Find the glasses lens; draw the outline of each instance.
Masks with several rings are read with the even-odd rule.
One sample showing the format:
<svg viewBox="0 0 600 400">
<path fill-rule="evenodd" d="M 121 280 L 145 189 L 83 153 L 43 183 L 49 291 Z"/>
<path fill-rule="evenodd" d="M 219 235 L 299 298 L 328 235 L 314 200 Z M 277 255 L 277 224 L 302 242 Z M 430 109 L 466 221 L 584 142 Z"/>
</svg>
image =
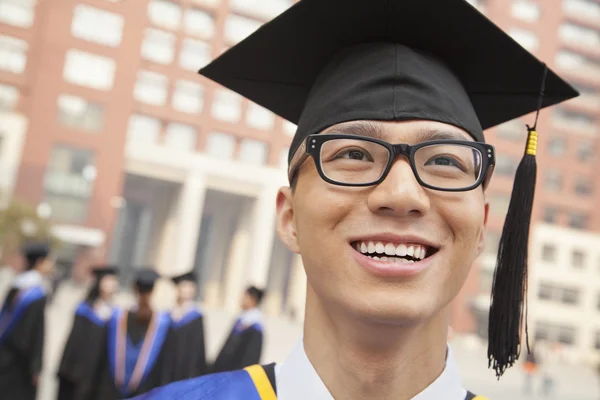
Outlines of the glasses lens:
<svg viewBox="0 0 600 400">
<path fill-rule="evenodd" d="M 367 184 L 377 181 L 382 175 L 389 160 L 390 154 L 387 148 L 377 143 L 359 139 L 344 138 L 329 140 L 323 143 L 320 156 L 321 162 L 321 167 L 324 174 L 330 179 L 337 182 L 351 184 Z"/>
<path fill-rule="evenodd" d="M 463 189 L 473 186 L 480 178 L 482 171 L 482 154 L 478 149 L 469 146 L 457 144 L 437 144 L 423 147 L 418 150 L 414 156 L 416 170 L 421 180 L 428 185 L 442 189 Z"/>
</svg>

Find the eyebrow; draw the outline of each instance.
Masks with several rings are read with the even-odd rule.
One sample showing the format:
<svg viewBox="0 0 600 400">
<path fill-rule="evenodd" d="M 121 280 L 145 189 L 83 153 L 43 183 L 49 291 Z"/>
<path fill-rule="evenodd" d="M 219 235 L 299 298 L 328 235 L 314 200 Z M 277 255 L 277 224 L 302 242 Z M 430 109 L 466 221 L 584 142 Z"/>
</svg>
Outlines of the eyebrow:
<svg viewBox="0 0 600 400">
<path fill-rule="evenodd" d="M 334 133 L 354 135 L 367 136 L 382 140 L 389 140 L 386 136 L 384 127 L 379 123 L 372 121 L 352 121 L 333 126 L 327 129 L 326 129 L 324 133 Z M 447 130 L 429 127 L 423 127 L 417 132 L 416 139 L 417 143 L 436 140 L 469 140 L 472 138 L 457 131 Z"/>
</svg>

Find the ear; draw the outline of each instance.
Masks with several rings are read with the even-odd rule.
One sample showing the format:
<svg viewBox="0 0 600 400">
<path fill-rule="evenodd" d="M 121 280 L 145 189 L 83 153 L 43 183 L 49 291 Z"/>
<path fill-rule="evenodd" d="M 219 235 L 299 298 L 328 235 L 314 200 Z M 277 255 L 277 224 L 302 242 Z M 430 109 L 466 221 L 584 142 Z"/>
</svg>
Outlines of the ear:
<svg viewBox="0 0 600 400">
<path fill-rule="evenodd" d="M 485 235 L 489 212 L 489 202 L 486 201 L 484 207 L 484 216 L 482 228 L 480 231 L 480 234 L 478 239 L 477 252 L 477 256 L 481 255 L 483 252 L 485 248 L 485 240 L 486 236 Z"/>
<path fill-rule="evenodd" d="M 276 230 L 279 238 L 288 248 L 291 252 L 298 253 L 300 252 L 297 239 L 296 228 L 294 222 L 293 194 L 290 187 L 281 187 L 277 193 L 276 208 Z"/>
</svg>

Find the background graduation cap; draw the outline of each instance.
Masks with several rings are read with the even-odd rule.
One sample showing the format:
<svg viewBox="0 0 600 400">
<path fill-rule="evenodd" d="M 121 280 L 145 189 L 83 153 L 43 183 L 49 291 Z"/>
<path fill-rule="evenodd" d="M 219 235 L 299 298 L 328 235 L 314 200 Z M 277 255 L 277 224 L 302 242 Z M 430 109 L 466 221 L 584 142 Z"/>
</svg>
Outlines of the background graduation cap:
<svg viewBox="0 0 600 400">
<path fill-rule="evenodd" d="M 136 274 L 135 284 L 137 288 L 140 292 L 145 293 L 152 291 L 154 287 L 155 283 L 160 277 L 158 273 L 154 269 L 147 267 L 145 267 L 138 270 Z"/>
<path fill-rule="evenodd" d="M 96 279 L 99 280 L 103 277 L 109 275 L 118 275 L 119 271 L 119 270 L 118 266 L 108 265 L 100 265 L 102 266 L 97 266 L 93 267 L 91 272 Z"/>
<path fill-rule="evenodd" d="M 25 244 L 22 248 L 21 252 L 26 261 L 26 268 L 29 269 L 33 268 L 39 261 L 44 259 L 48 257 L 51 251 L 51 247 L 49 243 L 44 241 L 33 241 Z"/>
<path fill-rule="evenodd" d="M 196 273 L 192 271 L 187 273 L 177 276 L 171 278 L 171 279 L 175 285 L 176 285 L 182 282 L 187 281 L 195 283 L 197 282 L 197 278 Z"/>
<path fill-rule="evenodd" d="M 354 120 L 432 120 L 457 125 L 478 141 L 484 141 L 483 130 L 577 96 L 577 91 L 464 0 L 302 0 L 202 69 L 200 73 L 299 126 L 290 148 L 289 161 L 291 166 L 296 152 L 308 135 L 317 133 L 334 124 Z M 499 376 L 519 358 L 526 286 L 528 235 L 535 183 L 537 134 L 535 124 L 529 130 L 525 155 L 517 171 L 513 193 L 501 240 L 494 280 L 489 320 L 489 362 Z"/>
</svg>

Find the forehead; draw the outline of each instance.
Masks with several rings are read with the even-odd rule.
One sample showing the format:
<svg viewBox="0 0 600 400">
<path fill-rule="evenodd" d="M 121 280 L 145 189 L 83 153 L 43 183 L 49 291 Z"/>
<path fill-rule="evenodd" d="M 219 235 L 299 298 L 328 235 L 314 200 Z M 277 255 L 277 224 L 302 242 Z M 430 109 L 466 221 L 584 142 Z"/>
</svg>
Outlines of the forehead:
<svg viewBox="0 0 600 400">
<path fill-rule="evenodd" d="M 432 140 L 462 140 L 475 141 L 467 132 L 460 128 L 448 124 L 432 121 L 422 121 L 418 120 L 406 121 L 376 121 L 358 120 L 336 124 L 326 129 L 321 133 L 334 133 L 351 134 L 371 137 L 387 141 L 393 143 L 403 142 L 410 143 L 417 143 Z"/>
</svg>

